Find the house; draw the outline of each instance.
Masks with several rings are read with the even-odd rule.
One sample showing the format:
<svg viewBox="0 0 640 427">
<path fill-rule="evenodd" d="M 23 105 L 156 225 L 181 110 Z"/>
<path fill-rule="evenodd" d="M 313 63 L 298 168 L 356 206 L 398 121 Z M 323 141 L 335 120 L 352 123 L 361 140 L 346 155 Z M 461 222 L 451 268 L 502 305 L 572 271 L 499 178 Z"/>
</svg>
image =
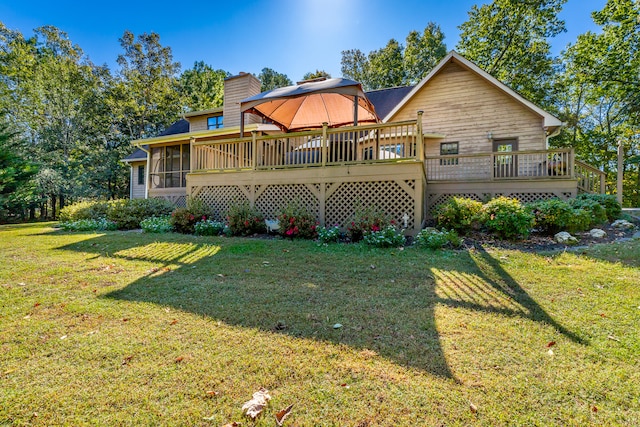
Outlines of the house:
<svg viewBox="0 0 640 427">
<path fill-rule="evenodd" d="M 231 204 L 248 201 L 272 219 L 289 200 L 298 199 L 314 212 L 322 224 L 346 225 L 358 204 L 374 205 L 390 214 L 411 233 L 418 233 L 436 205 L 455 195 L 483 200 L 500 195 L 514 197 L 526 202 L 554 197 L 569 198 L 581 191 L 603 191 L 604 174 L 576 159 L 571 149 L 549 149 L 548 140 L 559 132 L 563 122 L 526 99 L 457 53 L 451 51 L 423 80 L 413 87 L 393 88 L 364 93 L 358 83 L 340 79 L 308 83 L 259 94 L 260 83 L 253 75 L 243 73 L 225 80 L 224 108 L 190 113 L 158 137 L 132 141 L 140 149 L 124 160 L 131 165 L 131 197 L 163 197 L 183 205 L 188 194 L 212 206 L 215 215 L 221 219 Z M 310 107 L 298 121 L 283 119 L 282 112 L 300 113 L 301 105 L 313 100 L 320 104 Z"/>
</svg>

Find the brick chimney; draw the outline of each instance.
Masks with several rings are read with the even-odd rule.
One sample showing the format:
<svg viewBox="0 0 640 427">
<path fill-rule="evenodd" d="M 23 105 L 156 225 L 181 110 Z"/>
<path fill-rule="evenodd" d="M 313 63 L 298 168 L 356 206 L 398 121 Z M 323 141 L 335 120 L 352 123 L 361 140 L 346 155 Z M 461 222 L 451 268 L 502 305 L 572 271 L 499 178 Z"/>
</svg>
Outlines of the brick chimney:
<svg viewBox="0 0 640 427">
<path fill-rule="evenodd" d="M 261 83 L 256 77 L 249 73 L 241 72 L 238 75 L 227 78 L 224 82 L 224 102 L 223 106 L 224 126 L 228 128 L 236 126 L 240 126 L 240 101 L 244 99 L 260 93 Z M 261 118 L 252 114 L 245 114 L 245 125 L 253 123 L 261 123 Z"/>
</svg>

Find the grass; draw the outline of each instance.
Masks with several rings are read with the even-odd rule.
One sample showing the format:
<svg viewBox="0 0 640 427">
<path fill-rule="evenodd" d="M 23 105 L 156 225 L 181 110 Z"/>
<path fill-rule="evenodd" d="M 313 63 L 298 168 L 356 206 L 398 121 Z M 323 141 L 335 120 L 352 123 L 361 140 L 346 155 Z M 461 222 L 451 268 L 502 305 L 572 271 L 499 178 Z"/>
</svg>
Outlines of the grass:
<svg viewBox="0 0 640 427">
<path fill-rule="evenodd" d="M 319 246 L 312 242 L 139 234 L 130 232 L 66 233 L 51 228 L 54 224 L 0 226 L 0 425 L 186 425 L 219 426 L 234 421 L 255 425 L 242 416 L 241 406 L 260 386 L 271 390 L 272 400 L 255 426 L 274 426 L 273 413 L 295 403 L 286 426 L 359 426 L 474 425 L 481 426 L 640 425 L 640 241 L 596 247 L 576 253 L 535 254 L 493 249 L 469 251 L 379 250 L 353 245 Z"/>
</svg>

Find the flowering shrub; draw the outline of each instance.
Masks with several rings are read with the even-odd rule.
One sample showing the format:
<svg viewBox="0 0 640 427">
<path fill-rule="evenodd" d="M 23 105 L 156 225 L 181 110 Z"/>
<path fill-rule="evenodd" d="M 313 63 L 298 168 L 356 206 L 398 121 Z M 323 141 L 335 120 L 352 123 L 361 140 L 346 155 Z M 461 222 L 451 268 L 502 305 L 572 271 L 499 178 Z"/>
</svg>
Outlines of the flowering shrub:
<svg viewBox="0 0 640 427">
<path fill-rule="evenodd" d="M 92 231 L 113 230 L 117 230 L 117 223 L 101 218 L 99 219 L 82 219 L 75 221 L 69 221 L 61 222 L 60 225 L 61 228 L 66 231 Z"/>
<path fill-rule="evenodd" d="M 328 228 L 321 226 L 316 229 L 317 233 L 317 237 L 319 242 L 324 244 L 331 243 L 335 243 L 339 241 L 342 235 L 341 231 L 339 226 L 335 225 L 332 227 Z"/>
<path fill-rule="evenodd" d="M 317 235 L 317 222 L 315 214 L 311 213 L 309 209 L 299 203 L 299 202 L 295 201 L 289 203 L 281 212 L 277 218 L 279 222 L 279 231 L 282 236 L 292 238 L 314 239 Z"/>
<path fill-rule="evenodd" d="M 424 247 L 432 249 L 439 249 L 445 247 L 457 248 L 461 246 L 462 241 L 455 230 L 448 231 L 444 230 L 440 231 L 434 228 L 424 228 L 415 238 L 413 243 L 418 247 Z"/>
<path fill-rule="evenodd" d="M 173 227 L 171 223 L 171 216 L 155 216 L 153 217 L 147 218 L 141 221 L 140 225 L 143 232 L 150 233 L 167 233 L 173 231 Z"/>
<path fill-rule="evenodd" d="M 352 242 L 357 242 L 363 239 L 366 232 L 377 232 L 382 230 L 389 225 L 395 225 L 395 221 L 391 220 L 384 212 L 374 206 L 370 206 L 364 207 L 360 206 L 356 206 L 354 216 L 347 228 L 347 234 Z"/>
<path fill-rule="evenodd" d="M 266 231 L 266 225 L 264 221 L 264 216 L 256 209 L 251 206 L 246 202 L 241 204 L 231 205 L 227 213 L 227 218 L 229 229 L 232 235 L 246 236 L 257 233 L 262 233 Z"/>
<path fill-rule="evenodd" d="M 389 247 L 399 247 L 404 245 L 406 239 L 402 232 L 397 230 L 393 225 L 389 225 L 380 230 L 368 231 L 364 232 L 363 241 L 368 245 L 384 248 Z"/>
<path fill-rule="evenodd" d="M 194 228 L 196 235 L 205 236 L 216 236 L 222 234 L 225 227 L 224 223 L 207 219 L 200 221 L 195 223 Z"/>
</svg>

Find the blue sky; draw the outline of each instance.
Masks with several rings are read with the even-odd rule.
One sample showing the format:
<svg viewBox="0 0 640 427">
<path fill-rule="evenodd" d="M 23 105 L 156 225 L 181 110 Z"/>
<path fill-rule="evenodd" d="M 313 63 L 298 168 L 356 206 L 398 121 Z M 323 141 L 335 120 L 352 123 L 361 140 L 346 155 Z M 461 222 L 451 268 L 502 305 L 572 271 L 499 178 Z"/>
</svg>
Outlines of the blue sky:
<svg viewBox="0 0 640 427">
<path fill-rule="evenodd" d="M 242 71 L 258 74 L 265 66 L 288 75 L 294 82 L 307 72 L 323 69 L 335 77 L 340 76 L 341 51 L 356 48 L 366 52 L 383 47 L 391 37 L 403 42 L 410 30 L 422 31 L 429 21 L 437 22 L 445 33 L 448 50 L 453 49 L 458 39 L 458 25 L 468 20 L 468 12 L 473 4 L 487 3 L 480 0 L 275 0 L 255 0 L 215 2 L 136 1 L 82 2 L 26 0 L 0 0 L 0 22 L 30 37 L 34 28 L 44 25 L 53 25 L 68 33 L 71 40 L 80 46 L 93 62 L 116 68 L 115 59 L 121 51 L 118 40 L 127 28 L 135 34 L 154 31 L 160 34 L 162 44 L 172 48 L 174 59 L 180 62 L 183 70 L 191 67 L 197 59 L 235 74 Z M 558 53 L 579 34 L 588 30 L 597 30 L 590 17 L 592 11 L 602 9 L 607 0 L 568 0 L 560 17 L 566 21 L 567 32 L 552 41 L 554 53 Z"/>
</svg>

